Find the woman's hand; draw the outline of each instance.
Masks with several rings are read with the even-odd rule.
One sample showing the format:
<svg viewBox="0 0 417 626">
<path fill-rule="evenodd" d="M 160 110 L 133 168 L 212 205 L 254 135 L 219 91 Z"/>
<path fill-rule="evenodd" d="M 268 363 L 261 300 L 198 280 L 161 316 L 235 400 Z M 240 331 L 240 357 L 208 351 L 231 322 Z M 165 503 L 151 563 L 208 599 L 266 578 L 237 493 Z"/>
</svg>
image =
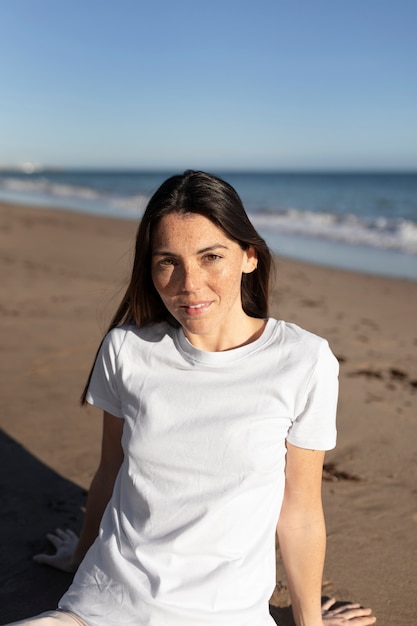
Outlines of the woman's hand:
<svg viewBox="0 0 417 626">
<path fill-rule="evenodd" d="M 322 617 L 324 626 L 368 626 L 375 623 L 376 617 L 372 615 L 372 610 L 361 607 L 359 604 L 351 603 L 332 608 L 331 607 L 335 605 L 336 600 L 333 598 L 326 601 L 322 604 Z"/>
<path fill-rule="evenodd" d="M 38 554 L 33 557 L 34 561 L 41 564 L 45 564 L 66 572 L 75 572 L 78 566 L 78 564 L 74 562 L 74 555 L 78 541 L 78 536 L 71 530 L 56 529 L 55 533 L 51 533 L 47 534 L 47 538 L 52 544 L 56 550 L 55 554 Z"/>
</svg>

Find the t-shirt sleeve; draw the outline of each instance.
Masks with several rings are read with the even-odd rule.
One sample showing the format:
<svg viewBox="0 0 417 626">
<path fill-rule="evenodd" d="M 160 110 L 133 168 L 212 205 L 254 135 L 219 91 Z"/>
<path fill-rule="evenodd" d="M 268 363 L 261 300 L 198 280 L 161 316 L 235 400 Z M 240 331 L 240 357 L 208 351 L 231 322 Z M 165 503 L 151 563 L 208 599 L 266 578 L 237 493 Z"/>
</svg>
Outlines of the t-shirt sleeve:
<svg viewBox="0 0 417 626">
<path fill-rule="evenodd" d="M 338 383 L 339 363 L 331 351 L 327 341 L 322 340 L 317 355 L 317 359 L 299 403 L 298 413 L 292 423 L 287 436 L 287 441 L 298 447 L 319 450 L 330 450 L 336 446 L 336 417 L 338 394 Z"/>
<path fill-rule="evenodd" d="M 117 417 L 123 417 L 119 389 L 118 354 L 120 350 L 122 342 L 119 329 L 113 329 L 104 339 L 98 353 L 94 366 L 86 398 L 87 402 Z"/>
</svg>

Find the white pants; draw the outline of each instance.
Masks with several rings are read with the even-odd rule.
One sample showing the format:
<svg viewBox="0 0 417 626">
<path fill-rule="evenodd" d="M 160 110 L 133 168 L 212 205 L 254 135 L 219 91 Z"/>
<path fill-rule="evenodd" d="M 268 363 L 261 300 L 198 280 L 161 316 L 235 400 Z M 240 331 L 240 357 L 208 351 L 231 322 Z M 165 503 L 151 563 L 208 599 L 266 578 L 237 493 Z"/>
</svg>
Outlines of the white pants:
<svg viewBox="0 0 417 626">
<path fill-rule="evenodd" d="M 60 610 L 56 611 L 55 610 L 43 613 L 28 619 L 21 620 L 7 625 L 6 626 L 59 626 L 63 625 L 66 626 L 88 626 L 84 621 L 72 613 Z"/>
</svg>

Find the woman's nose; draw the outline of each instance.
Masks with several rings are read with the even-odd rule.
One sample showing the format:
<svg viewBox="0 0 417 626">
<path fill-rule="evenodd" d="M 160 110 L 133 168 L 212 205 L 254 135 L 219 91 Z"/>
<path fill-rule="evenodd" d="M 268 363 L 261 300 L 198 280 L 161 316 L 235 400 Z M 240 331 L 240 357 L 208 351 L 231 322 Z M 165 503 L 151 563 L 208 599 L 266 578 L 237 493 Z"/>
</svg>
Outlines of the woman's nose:
<svg viewBox="0 0 417 626">
<path fill-rule="evenodd" d="M 199 289 L 201 285 L 202 274 L 201 270 L 198 266 L 193 264 L 186 265 L 188 266 L 183 266 L 181 274 L 181 287 L 183 291 L 194 291 Z"/>
</svg>

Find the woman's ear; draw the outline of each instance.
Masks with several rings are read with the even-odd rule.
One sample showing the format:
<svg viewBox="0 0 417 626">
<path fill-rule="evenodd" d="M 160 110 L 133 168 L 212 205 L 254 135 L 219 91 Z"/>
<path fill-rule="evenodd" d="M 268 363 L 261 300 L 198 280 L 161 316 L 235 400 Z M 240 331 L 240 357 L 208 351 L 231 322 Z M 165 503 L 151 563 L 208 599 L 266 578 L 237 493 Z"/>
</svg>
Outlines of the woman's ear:
<svg viewBox="0 0 417 626">
<path fill-rule="evenodd" d="M 257 268 L 258 262 L 258 258 L 256 250 L 253 246 L 249 246 L 244 252 L 244 257 L 242 273 L 248 274 L 252 272 Z"/>
</svg>

